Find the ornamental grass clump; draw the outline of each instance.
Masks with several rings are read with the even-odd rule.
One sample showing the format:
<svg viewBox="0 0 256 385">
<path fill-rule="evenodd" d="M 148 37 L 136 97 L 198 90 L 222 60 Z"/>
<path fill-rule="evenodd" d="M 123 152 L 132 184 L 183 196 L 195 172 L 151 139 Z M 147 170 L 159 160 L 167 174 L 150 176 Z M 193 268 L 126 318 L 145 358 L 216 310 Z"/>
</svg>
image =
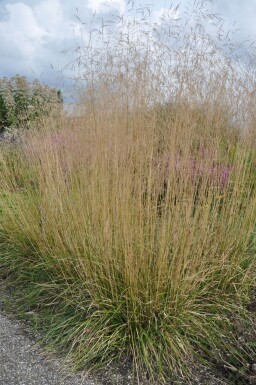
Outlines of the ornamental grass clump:
<svg viewBox="0 0 256 385">
<path fill-rule="evenodd" d="M 177 376 L 187 382 L 193 375 L 192 368 L 200 363 L 210 366 L 222 360 L 227 370 L 240 372 L 256 351 L 252 344 L 240 349 L 232 321 L 233 317 L 248 322 L 250 318 L 245 306 L 249 299 L 251 286 L 255 285 L 255 242 L 252 236 L 255 228 L 256 208 L 255 172 L 256 156 L 254 137 L 255 124 L 250 113 L 254 96 L 251 87 L 254 77 L 220 49 L 221 43 L 210 39 L 202 25 L 192 23 L 194 29 L 187 35 L 188 22 L 178 28 L 172 12 L 157 29 L 149 20 L 117 19 L 113 23 L 116 33 L 109 36 L 104 32 L 99 41 L 84 46 L 76 62 L 84 89 L 81 95 L 78 116 L 45 120 L 46 127 L 27 133 L 20 150 L 11 161 L 6 153 L 1 160 L 1 190 L 7 192 L 12 204 L 1 203 L 3 212 L 1 217 L 2 269 L 17 280 L 27 284 L 26 307 L 38 309 L 38 321 L 46 330 L 46 340 L 63 349 L 78 368 L 92 368 L 127 358 L 139 382 L 143 374 L 163 384 Z M 185 46 L 173 48 L 175 42 Z M 173 29 L 167 29 L 167 21 Z M 243 375 L 246 382 L 246 370 Z"/>
</svg>

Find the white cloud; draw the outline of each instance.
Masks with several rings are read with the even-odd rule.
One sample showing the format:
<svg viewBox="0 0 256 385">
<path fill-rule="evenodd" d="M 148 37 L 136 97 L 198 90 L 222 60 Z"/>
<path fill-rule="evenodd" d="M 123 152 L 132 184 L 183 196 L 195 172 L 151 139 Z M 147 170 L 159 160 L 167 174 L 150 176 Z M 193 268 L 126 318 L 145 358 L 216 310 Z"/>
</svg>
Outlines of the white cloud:
<svg viewBox="0 0 256 385">
<path fill-rule="evenodd" d="M 58 38 L 64 37 L 63 36 L 68 29 L 65 23 L 63 12 L 61 5 L 59 0 L 45 0 L 32 7 L 38 24 L 42 26 L 46 30 L 49 35 L 54 36 L 58 36 Z"/>
<path fill-rule="evenodd" d="M 6 11 L 8 16 L 6 20 L 0 22 L 0 42 L 2 42 L 3 46 L 9 45 L 10 51 L 15 50 L 19 52 L 24 56 L 32 57 L 35 54 L 43 39 L 47 34 L 45 30 L 38 25 L 36 18 L 32 9 L 28 6 L 21 2 L 14 4 L 6 4 Z"/>
<path fill-rule="evenodd" d="M 70 59 L 61 54 L 61 51 L 70 48 L 74 47 L 74 36 L 80 36 L 81 23 L 72 19 L 74 12 L 70 11 L 61 0 L 37 0 L 29 1 L 25 0 L 11 3 L 7 0 L 6 4 L 2 6 L 0 18 L 0 52 L 1 60 L 0 77 L 5 76 L 12 76 L 18 73 L 32 78 L 36 77 L 41 78 L 47 82 L 57 77 L 51 67 L 51 63 L 55 68 L 62 69 Z M 82 0 L 77 0 L 82 3 Z"/>
<path fill-rule="evenodd" d="M 125 12 L 126 4 L 125 0 L 88 0 L 88 8 L 97 13 L 105 13 L 110 11 L 108 10 L 115 10 L 122 14 Z"/>
</svg>

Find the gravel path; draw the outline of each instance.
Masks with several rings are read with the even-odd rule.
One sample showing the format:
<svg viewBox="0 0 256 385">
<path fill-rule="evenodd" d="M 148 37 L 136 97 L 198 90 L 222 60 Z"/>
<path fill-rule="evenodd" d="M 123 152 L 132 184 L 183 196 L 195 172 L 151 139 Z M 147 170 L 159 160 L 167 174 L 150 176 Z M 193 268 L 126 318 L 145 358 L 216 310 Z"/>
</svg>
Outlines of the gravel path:
<svg viewBox="0 0 256 385">
<path fill-rule="evenodd" d="M 29 335 L 26 335 L 26 331 L 23 324 L 18 321 L 0 313 L 0 385 L 103 385 L 103 384 L 84 376 L 74 375 L 67 377 L 67 371 L 63 369 L 64 365 L 62 365 L 61 360 L 51 359 L 41 352 L 37 344 Z"/>
</svg>

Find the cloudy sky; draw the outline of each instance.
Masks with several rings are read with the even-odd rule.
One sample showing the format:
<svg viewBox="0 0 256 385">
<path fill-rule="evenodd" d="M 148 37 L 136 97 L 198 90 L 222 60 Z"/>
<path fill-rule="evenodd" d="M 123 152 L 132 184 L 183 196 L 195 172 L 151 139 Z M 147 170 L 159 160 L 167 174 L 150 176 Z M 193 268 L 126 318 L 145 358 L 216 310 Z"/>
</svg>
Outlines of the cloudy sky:
<svg viewBox="0 0 256 385">
<path fill-rule="evenodd" d="M 93 13 L 99 17 L 108 17 L 112 14 L 119 15 L 126 15 L 129 7 L 126 0 L 4 0 L 0 0 L 0 77 L 7 76 L 12 76 L 18 73 L 26 76 L 30 79 L 37 78 L 42 82 L 62 88 L 64 84 L 57 74 L 73 59 L 70 53 L 66 55 L 61 51 L 74 49 L 75 43 L 79 41 L 83 27 L 77 17 L 78 16 L 82 21 L 87 22 L 91 19 Z M 231 28 L 236 21 L 235 28 L 239 29 L 238 36 L 243 39 L 249 36 L 256 41 L 256 0 L 216 0 L 214 4 L 208 7 L 214 11 L 221 14 L 225 20 L 226 28 Z M 151 4 L 154 20 L 159 21 L 163 10 L 171 4 L 168 0 L 143 0 L 135 2 L 137 6 Z M 181 3 L 180 14 L 194 0 L 183 0 L 179 1 L 172 1 L 173 5 Z"/>
</svg>

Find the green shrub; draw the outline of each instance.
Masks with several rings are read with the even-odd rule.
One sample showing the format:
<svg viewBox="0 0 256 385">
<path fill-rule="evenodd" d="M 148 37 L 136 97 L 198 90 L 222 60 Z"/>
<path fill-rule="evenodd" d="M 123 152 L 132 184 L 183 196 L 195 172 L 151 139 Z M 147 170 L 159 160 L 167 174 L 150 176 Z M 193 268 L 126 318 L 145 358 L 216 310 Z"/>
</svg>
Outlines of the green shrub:
<svg viewBox="0 0 256 385">
<path fill-rule="evenodd" d="M 40 119 L 51 114 L 59 113 L 63 102 L 61 91 L 57 91 L 57 90 L 41 84 L 36 80 L 30 83 L 25 76 L 16 75 L 16 76 L 9 79 L 7 78 L 0 79 L 0 132 L 3 132 L 7 128 L 11 129 L 14 128 L 28 128 L 33 125 L 38 124 Z"/>
</svg>

